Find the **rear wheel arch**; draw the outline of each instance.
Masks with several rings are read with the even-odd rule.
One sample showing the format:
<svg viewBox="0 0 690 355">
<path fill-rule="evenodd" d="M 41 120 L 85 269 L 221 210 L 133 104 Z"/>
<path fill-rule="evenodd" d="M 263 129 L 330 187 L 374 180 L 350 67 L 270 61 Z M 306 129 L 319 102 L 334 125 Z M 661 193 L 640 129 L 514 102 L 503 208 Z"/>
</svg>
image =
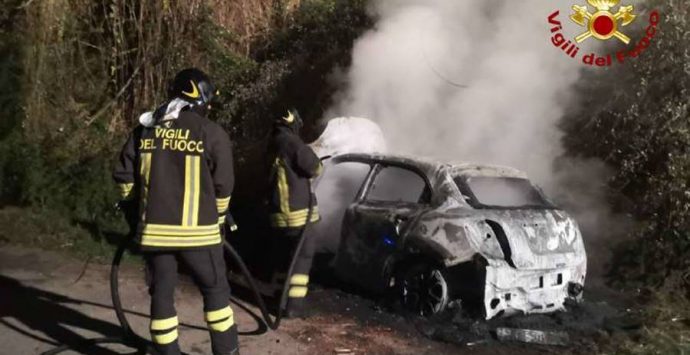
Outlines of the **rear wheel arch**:
<svg viewBox="0 0 690 355">
<path fill-rule="evenodd" d="M 398 256 L 394 262 L 392 266 L 392 272 L 396 272 L 401 271 L 410 267 L 416 264 L 425 264 L 437 268 L 444 268 L 443 263 L 433 256 L 422 253 L 416 253 L 414 254 L 406 254 L 402 256 Z"/>
<path fill-rule="evenodd" d="M 407 236 L 405 239 L 404 249 L 402 258 L 425 258 L 432 262 L 443 265 L 445 260 L 450 259 L 453 257 L 452 253 L 442 245 L 431 239 L 417 236 Z"/>
<path fill-rule="evenodd" d="M 402 272 L 416 264 L 424 264 L 441 270 L 445 268 L 444 260 L 447 258 L 445 250 L 439 245 L 437 245 L 424 238 L 418 237 L 407 237 L 404 249 L 394 255 L 386 262 L 385 267 L 384 274 L 389 278 L 398 276 Z"/>
</svg>

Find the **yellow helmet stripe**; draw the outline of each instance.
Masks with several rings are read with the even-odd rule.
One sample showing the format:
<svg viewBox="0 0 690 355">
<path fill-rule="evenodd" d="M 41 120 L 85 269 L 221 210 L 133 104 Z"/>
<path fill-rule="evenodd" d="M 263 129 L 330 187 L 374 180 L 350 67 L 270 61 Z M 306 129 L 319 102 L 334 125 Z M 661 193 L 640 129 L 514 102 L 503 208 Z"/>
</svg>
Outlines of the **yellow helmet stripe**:
<svg viewBox="0 0 690 355">
<path fill-rule="evenodd" d="M 199 98 L 200 96 L 200 94 L 196 85 L 194 82 L 195 81 L 190 80 L 190 83 L 192 87 L 192 92 L 181 91 L 183 92 L 182 93 L 190 97 L 191 98 Z"/>
</svg>

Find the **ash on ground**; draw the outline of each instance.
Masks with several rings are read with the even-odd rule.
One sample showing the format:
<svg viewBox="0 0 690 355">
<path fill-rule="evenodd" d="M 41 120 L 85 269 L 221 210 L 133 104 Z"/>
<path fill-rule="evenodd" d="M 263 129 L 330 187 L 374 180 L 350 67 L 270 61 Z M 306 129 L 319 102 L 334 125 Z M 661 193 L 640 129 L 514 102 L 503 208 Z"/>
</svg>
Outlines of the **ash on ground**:
<svg viewBox="0 0 690 355">
<path fill-rule="evenodd" d="M 641 328 L 641 323 L 636 311 L 623 305 L 617 295 L 610 299 L 615 305 L 608 302 L 609 296 L 599 296 L 579 303 L 567 304 L 565 310 L 549 314 L 516 315 L 508 317 L 486 320 L 469 316 L 459 303 L 444 313 L 428 318 L 407 314 L 388 304 L 357 295 L 352 289 L 347 291 L 325 288 L 320 288 L 311 294 L 315 315 L 338 314 L 348 315 L 363 325 L 389 327 L 405 337 L 420 337 L 464 347 L 498 348 L 502 345 L 511 344 L 526 346 L 533 349 L 538 348 L 547 352 L 557 352 L 561 349 L 568 349 L 567 353 L 590 353 L 598 348 L 598 343 L 603 339 L 615 337 L 621 335 L 634 337 Z"/>
</svg>

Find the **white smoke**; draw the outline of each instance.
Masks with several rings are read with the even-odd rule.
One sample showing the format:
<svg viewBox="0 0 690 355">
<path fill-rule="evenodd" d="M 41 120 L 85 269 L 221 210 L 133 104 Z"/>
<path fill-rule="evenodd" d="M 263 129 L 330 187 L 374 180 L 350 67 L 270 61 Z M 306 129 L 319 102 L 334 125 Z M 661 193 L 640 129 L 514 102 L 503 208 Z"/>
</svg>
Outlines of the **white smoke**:
<svg viewBox="0 0 690 355">
<path fill-rule="evenodd" d="M 432 0 L 428 1 L 380 1 L 376 9 L 380 19 L 375 28 L 355 43 L 352 66 L 347 78 L 348 88 L 326 117 L 349 115 L 371 118 L 381 126 L 391 150 L 434 157 L 445 160 L 475 161 L 515 166 L 525 170 L 538 181 L 548 182 L 552 174 L 551 163 L 562 151 L 557 124 L 565 111 L 571 87 L 577 80 L 582 65 L 551 44 L 547 16 L 562 5 L 566 10 L 571 1 L 485 1 Z M 562 10 L 559 19 L 563 22 L 567 20 L 568 11 Z"/>
<path fill-rule="evenodd" d="M 564 0 L 391 0 L 377 2 L 373 10 L 378 19 L 374 28 L 365 34 L 355 43 L 351 68 L 343 80 L 344 88 L 325 117 L 354 116 L 371 118 L 381 126 L 390 151 L 432 157 L 447 161 L 471 161 L 512 166 L 523 170 L 550 195 L 564 197 L 564 177 L 570 189 L 577 184 L 579 190 L 585 191 L 583 199 L 578 200 L 580 192 L 568 196 L 579 210 L 573 213 L 589 216 L 579 222 L 599 225 L 609 214 L 601 188 L 605 183 L 604 169 L 582 162 L 561 165 L 577 168 L 580 180 L 574 185 L 567 170 L 555 170 L 554 163 L 564 152 L 561 142 L 563 133 L 557 128 L 573 98 L 573 86 L 585 68 L 578 58 L 573 59 L 551 43 L 551 26 L 546 19 L 556 10 L 560 11 L 558 18 L 563 24 L 563 36 L 572 39 L 583 30 L 568 19 L 573 0 Z M 592 51 L 593 39 L 580 46 L 580 54 Z"/>
</svg>

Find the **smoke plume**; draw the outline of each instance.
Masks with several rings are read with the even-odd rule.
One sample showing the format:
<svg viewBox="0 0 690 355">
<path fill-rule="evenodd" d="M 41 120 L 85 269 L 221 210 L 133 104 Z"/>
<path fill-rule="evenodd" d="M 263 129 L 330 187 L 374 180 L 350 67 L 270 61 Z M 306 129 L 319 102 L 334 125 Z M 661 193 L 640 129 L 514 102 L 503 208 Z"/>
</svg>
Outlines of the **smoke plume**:
<svg viewBox="0 0 690 355">
<path fill-rule="evenodd" d="M 351 68 L 342 79 L 345 89 L 336 96 L 335 103 L 325 117 L 354 116 L 371 118 L 381 126 L 391 152 L 431 157 L 445 161 L 470 161 L 511 166 L 523 170 L 552 197 L 572 211 L 586 235 L 590 259 L 599 252 L 601 243 L 595 232 L 614 220 L 604 201 L 605 169 L 600 163 L 574 160 L 563 163 L 562 133 L 557 127 L 574 99 L 573 86 L 579 78 L 585 68 L 579 61 L 568 56 L 551 42 L 551 27 L 546 18 L 558 9 L 558 18 L 563 24 L 562 34 L 571 40 L 581 29 L 569 21 L 573 0 L 462 0 L 391 0 L 376 2 L 372 10 L 378 19 L 375 27 L 355 42 Z M 596 41 L 590 40 L 580 45 L 580 52 L 590 52 Z M 555 165 L 560 156 L 561 164 Z"/>
</svg>

